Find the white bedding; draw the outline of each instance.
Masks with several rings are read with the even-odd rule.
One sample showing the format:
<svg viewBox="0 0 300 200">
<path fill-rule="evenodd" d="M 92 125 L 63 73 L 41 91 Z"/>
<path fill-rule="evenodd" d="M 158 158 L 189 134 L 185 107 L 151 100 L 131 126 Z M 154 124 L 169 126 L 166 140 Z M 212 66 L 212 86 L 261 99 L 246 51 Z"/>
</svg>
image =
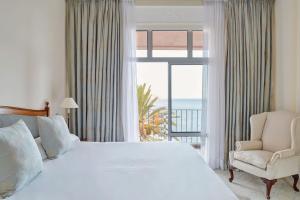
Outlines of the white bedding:
<svg viewBox="0 0 300 200">
<path fill-rule="evenodd" d="M 44 170 L 37 178 L 23 189 L 12 196 L 8 200 L 233 200 L 237 198 L 230 190 L 204 162 L 198 153 L 187 144 L 167 143 L 95 143 L 81 142 L 76 145 L 74 149 L 60 157 L 54 160 L 48 160 L 44 161 Z"/>
</svg>

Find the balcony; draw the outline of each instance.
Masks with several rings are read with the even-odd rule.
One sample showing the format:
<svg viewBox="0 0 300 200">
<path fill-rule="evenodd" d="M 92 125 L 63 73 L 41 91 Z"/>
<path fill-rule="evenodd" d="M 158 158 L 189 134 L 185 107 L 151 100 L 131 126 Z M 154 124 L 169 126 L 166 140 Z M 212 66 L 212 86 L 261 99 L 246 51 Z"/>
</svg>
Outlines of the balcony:
<svg viewBox="0 0 300 200">
<path fill-rule="evenodd" d="M 196 148 L 200 149 L 201 145 L 203 145 L 205 140 L 205 135 L 201 133 L 202 116 L 203 110 L 201 109 L 172 109 L 171 126 L 171 130 L 169 130 L 169 119 L 167 110 L 160 110 L 158 113 L 153 110 L 149 110 L 145 116 L 144 123 L 140 125 L 141 141 L 170 141 L 176 141 L 190 144 Z"/>
</svg>

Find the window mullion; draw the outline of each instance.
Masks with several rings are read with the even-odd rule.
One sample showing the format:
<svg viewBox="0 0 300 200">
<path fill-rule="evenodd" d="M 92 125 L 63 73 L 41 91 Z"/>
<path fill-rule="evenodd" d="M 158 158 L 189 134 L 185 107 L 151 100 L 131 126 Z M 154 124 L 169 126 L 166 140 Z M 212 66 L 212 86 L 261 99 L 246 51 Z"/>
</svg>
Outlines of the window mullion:
<svg viewBox="0 0 300 200">
<path fill-rule="evenodd" d="M 187 34 L 187 46 L 188 54 L 188 58 L 192 58 L 193 56 L 193 36 L 192 31 L 188 31 Z"/>
<path fill-rule="evenodd" d="M 148 58 L 152 58 L 152 51 L 153 47 L 152 36 L 152 30 L 148 30 L 147 33 L 148 31 L 147 35 L 148 39 L 147 37 L 147 56 Z"/>
</svg>

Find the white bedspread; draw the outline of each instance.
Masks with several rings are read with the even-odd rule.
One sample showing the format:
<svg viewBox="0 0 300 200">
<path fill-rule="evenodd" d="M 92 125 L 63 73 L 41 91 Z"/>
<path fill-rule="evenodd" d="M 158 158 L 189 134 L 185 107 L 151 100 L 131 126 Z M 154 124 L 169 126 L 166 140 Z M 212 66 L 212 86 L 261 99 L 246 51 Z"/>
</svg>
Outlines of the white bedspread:
<svg viewBox="0 0 300 200">
<path fill-rule="evenodd" d="M 94 143 L 82 142 L 77 144 L 74 149 L 55 160 L 46 160 L 44 163 L 44 170 L 36 179 L 16 194 L 9 198 L 11 200 L 233 200 L 237 198 L 230 190 L 204 162 L 198 153 L 189 146 L 185 144 L 167 143 Z"/>
</svg>

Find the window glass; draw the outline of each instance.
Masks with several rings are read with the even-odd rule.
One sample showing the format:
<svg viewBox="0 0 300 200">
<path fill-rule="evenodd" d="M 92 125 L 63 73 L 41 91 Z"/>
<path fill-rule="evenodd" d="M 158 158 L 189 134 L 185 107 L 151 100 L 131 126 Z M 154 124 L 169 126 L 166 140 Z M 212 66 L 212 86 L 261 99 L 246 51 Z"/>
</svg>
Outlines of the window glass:
<svg viewBox="0 0 300 200">
<path fill-rule="evenodd" d="M 152 32 L 153 46 L 153 57 L 187 57 L 187 31 L 154 31 Z"/>
<path fill-rule="evenodd" d="M 136 53 L 136 57 L 147 57 L 147 31 L 137 31 L 136 34 L 137 44 Z"/>
<path fill-rule="evenodd" d="M 172 102 L 172 132 L 178 132 L 182 133 L 187 132 L 201 132 L 201 126 L 202 104 L 203 99 L 202 94 L 202 89 L 203 85 L 202 74 L 203 69 L 202 65 L 172 65 L 172 78 L 171 82 L 172 94 L 171 98 Z"/>
<path fill-rule="evenodd" d="M 193 57 L 203 57 L 203 31 L 193 31 Z"/>
<path fill-rule="evenodd" d="M 141 141 L 158 141 L 167 140 L 168 136 L 168 62 L 137 62 L 137 83 L 138 85 L 137 90 L 139 114 L 139 133 Z"/>
</svg>

